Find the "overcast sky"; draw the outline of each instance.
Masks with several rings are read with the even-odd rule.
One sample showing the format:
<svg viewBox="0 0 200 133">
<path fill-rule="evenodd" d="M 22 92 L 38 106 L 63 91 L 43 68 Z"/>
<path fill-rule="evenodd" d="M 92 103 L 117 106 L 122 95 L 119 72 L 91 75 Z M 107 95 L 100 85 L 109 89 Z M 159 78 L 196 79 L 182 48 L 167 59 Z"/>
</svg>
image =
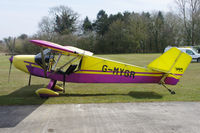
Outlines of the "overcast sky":
<svg viewBox="0 0 200 133">
<path fill-rule="evenodd" d="M 18 36 L 24 33 L 29 34 L 27 35 L 32 35 L 38 31 L 38 23 L 43 17 L 48 15 L 49 8 L 61 5 L 64 5 L 69 7 L 80 15 L 80 20 L 88 16 L 90 20 L 94 20 L 99 10 L 103 9 L 108 14 L 115 14 L 119 12 L 130 11 L 138 12 L 147 11 L 151 12 L 160 10 L 166 12 L 172 10 L 174 6 L 174 0 L 1 0 L 0 3 L 0 41 L 5 37 L 12 36 Z"/>
</svg>

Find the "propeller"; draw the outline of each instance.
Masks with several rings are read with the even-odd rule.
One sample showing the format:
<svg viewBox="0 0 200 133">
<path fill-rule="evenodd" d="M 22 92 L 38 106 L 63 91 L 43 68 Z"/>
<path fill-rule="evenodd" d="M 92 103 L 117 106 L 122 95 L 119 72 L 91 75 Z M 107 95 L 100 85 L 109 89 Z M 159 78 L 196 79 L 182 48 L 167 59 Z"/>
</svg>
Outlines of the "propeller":
<svg viewBox="0 0 200 133">
<path fill-rule="evenodd" d="M 6 43 L 10 50 L 11 51 L 11 55 L 12 55 L 9 59 L 10 63 L 9 72 L 8 79 L 8 83 L 10 81 L 10 77 L 12 66 L 14 56 L 15 42 L 16 38 L 15 37 L 12 44 L 10 40 L 10 42 L 7 40 L 6 39 Z"/>
<path fill-rule="evenodd" d="M 12 67 L 13 57 L 12 55 L 9 59 L 10 63 L 9 73 L 8 78 L 8 83 L 10 80 L 10 76 Z"/>
</svg>

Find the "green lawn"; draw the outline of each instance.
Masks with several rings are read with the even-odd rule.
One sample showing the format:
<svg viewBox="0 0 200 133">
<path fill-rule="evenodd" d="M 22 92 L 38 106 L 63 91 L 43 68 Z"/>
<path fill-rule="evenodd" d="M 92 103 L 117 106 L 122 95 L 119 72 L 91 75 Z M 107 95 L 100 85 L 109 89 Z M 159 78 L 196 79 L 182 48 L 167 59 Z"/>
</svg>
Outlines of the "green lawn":
<svg viewBox="0 0 200 133">
<path fill-rule="evenodd" d="M 62 94 L 58 97 L 54 97 L 46 99 L 42 99 L 35 94 L 36 90 L 45 86 L 48 84 L 49 80 L 44 79 L 37 77 L 32 77 L 32 82 L 31 86 L 27 86 L 28 82 L 28 75 L 20 71 L 13 67 L 11 74 L 10 83 L 8 83 L 8 78 L 9 62 L 8 60 L 9 56 L 0 56 L 0 105 L 15 105 L 38 104 L 52 104 L 75 103 L 102 103 L 125 102 L 135 102 L 170 101 L 200 101 L 200 64 L 196 63 L 192 63 L 186 71 L 177 86 L 167 86 L 176 91 L 176 95 L 172 95 L 162 86 L 155 84 L 90 84 L 66 83 L 66 94 Z M 120 54 L 118 55 L 98 55 L 98 56 L 115 60 L 131 64 L 142 66 L 145 66 L 161 54 Z M 63 84 L 60 81 L 59 84 Z"/>
</svg>

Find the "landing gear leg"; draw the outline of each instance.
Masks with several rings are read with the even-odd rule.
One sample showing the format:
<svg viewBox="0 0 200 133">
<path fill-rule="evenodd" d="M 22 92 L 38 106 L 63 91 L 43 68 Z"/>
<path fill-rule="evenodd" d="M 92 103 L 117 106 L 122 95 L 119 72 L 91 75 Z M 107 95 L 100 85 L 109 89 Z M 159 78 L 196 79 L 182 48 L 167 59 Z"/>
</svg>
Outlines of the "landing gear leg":
<svg viewBox="0 0 200 133">
<path fill-rule="evenodd" d="M 164 86 L 172 95 L 176 94 L 175 91 L 172 90 L 168 88 L 165 84 L 165 79 L 167 78 L 168 74 L 163 74 L 163 75 L 159 83 L 160 84 Z"/>
<path fill-rule="evenodd" d="M 176 94 L 175 91 L 174 91 L 170 89 L 164 84 L 162 84 L 172 95 Z"/>
<path fill-rule="evenodd" d="M 65 95 L 65 83 L 66 79 L 65 81 L 66 75 L 66 71 L 63 76 L 63 92 Z"/>
<path fill-rule="evenodd" d="M 65 82 L 63 82 L 63 92 L 65 95 Z"/>
<path fill-rule="evenodd" d="M 42 98 L 54 97 L 59 96 L 59 93 L 56 91 L 62 91 L 62 87 L 57 86 L 56 83 L 58 81 L 51 79 L 47 87 L 48 88 L 41 88 L 36 91 L 36 94 Z"/>
<path fill-rule="evenodd" d="M 62 91 L 63 91 L 63 88 L 57 85 L 56 84 L 57 81 L 52 79 L 51 78 L 50 82 L 47 87 L 49 89 L 57 92 Z"/>
</svg>

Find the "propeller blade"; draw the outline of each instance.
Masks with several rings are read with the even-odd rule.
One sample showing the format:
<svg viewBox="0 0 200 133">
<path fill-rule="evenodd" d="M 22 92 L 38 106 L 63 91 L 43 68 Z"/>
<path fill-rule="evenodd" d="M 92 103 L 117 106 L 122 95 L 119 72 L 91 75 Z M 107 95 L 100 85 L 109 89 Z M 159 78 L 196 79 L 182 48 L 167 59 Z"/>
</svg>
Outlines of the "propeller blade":
<svg viewBox="0 0 200 133">
<path fill-rule="evenodd" d="M 12 65 L 12 63 L 10 63 L 9 73 L 8 78 L 8 83 L 10 81 L 10 77 Z"/>
<path fill-rule="evenodd" d="M 10 63 L 9 73 L 8 78 L 8 83 L 10 80 L 10 76 L 12 67 L 13 57 L 12 55 L 9 59 Z"/>
<path fill-rule="evenodd" d="M 13 55 L 9 58 L 9 61 L 10 61 L 10 68 L 9 68 L 8 83 L 10 80 L 11 69 L 12 69 L 12 62 L 13 62 L 14 50 L 15 49 L 15 40 L 16 40 L 16 38 L 14 38 L 12 46 L 10 46 L 11 54 Z M 7 44 L 8 44 L 8 41 Z M 10 44 L 11 45 L 11 44 Z M 9 46 L 9 45 L 8 46 Z"/>
</svg>

